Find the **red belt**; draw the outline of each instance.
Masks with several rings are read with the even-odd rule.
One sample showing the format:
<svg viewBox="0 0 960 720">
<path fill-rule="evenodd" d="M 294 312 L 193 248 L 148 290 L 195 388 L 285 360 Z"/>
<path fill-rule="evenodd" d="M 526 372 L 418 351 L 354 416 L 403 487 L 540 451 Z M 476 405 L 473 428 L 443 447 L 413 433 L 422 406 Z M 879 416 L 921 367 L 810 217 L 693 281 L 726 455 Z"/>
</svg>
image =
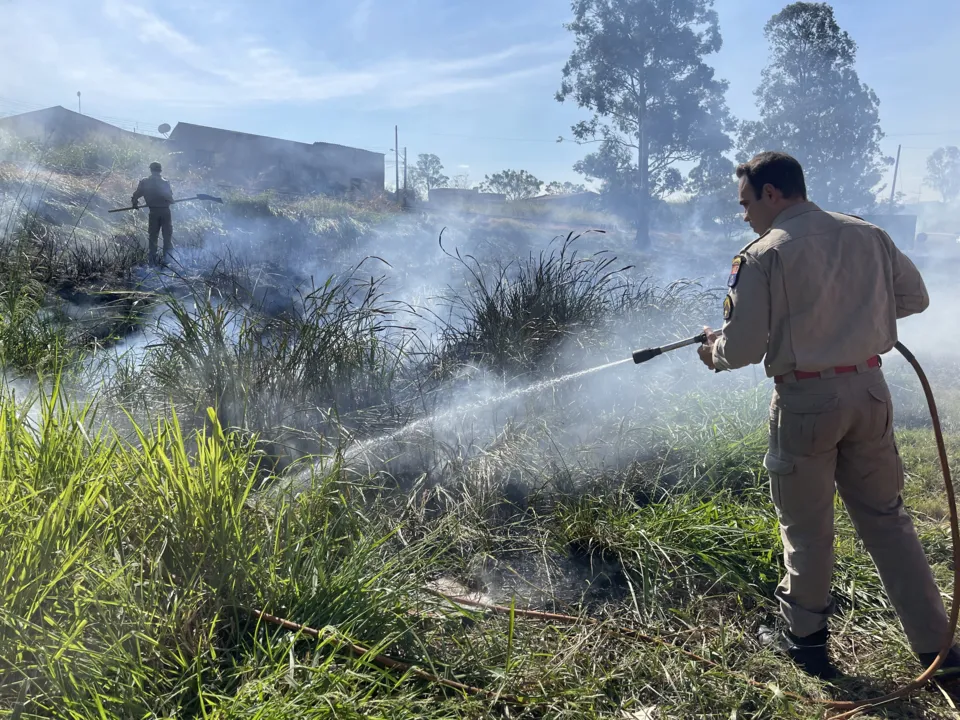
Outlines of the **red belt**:
<svg viewBox="0 0 960 720">
<path fill-rule="evenodd" d="M 797 380 L 820 378 L 822 377 L 822 372 L 793 371 L 793 374 Z M 846 373 L 857 372 L 858 366 L 840 366 L 832 369 L 835 374 L 842 374 Z M 881 366 L 881 360 L 879 356 L 873 356 L 867 361 L 866 365 L 871 368 L 877 368 Z M 783 383 L 786 376 L 776 376 L 774 379 L 775 383 Z"/>
</svg>

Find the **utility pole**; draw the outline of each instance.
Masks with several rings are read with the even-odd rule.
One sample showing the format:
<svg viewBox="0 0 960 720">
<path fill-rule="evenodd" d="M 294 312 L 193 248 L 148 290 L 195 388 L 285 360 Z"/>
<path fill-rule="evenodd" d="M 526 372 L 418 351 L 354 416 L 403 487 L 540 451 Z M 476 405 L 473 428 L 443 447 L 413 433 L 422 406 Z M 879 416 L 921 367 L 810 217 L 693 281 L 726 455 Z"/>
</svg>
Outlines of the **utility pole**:
<svg viewBox="0 0 960 720">
<path fill-rule="evenodd" d="M 78 113 L 82 115 L 81 100 L 81 92 L 77 90 L 78 104 Z"/>
<path fill-rule="evenodd" d="M 408 201 L 407 200 L 407 149 L 405 146 L 404 151 L 404 156 L 403 167 L 404 173 L 403 178 L 404 202 Z"/>
<path fill-rule="evenodd" d="M 400 204 L 400 193 L 399 170 L 400 169 L 399 162 L 398 128 L 395 124 L 395 179 L 398 204 Z"/>
<path fill-rule="evenodd" d="M 890 198 L 890 212 L 893 212 L 897 177 L 901 150 L 901 145 L 898 145 L 898 149 L 897 154 L 892 184 Z"/>
</svg>

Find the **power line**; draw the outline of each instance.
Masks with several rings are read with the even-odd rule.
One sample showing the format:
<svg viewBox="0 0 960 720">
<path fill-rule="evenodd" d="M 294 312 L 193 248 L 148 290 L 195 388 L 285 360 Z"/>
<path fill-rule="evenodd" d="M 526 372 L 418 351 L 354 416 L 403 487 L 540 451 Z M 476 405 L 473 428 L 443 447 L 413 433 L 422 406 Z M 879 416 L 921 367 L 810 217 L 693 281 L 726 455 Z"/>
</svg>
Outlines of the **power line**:
<svg viewBox="0 0 960 720">
<path fill-rule="evenodd" d="M 476 135 L 453 133 L 444 133 L 417 131 L 413 131 L 409 134 L 432 137 L 455 137 L 467 139 L 478 139 L 493 140 L 507 142 L 524 142 L 547 143 L 557 143 L 557 139 L 531 138 L 511 138 L 491 136 Z"/>
<path fill-rule="evenodd" d="M 955 129 L 951 130 L 934 132 L 932 131 L 904 133 L 883 133 L 887 137 L 907 137 L 930 136 L 960 135 L 960 129 Z"/>
</svg>

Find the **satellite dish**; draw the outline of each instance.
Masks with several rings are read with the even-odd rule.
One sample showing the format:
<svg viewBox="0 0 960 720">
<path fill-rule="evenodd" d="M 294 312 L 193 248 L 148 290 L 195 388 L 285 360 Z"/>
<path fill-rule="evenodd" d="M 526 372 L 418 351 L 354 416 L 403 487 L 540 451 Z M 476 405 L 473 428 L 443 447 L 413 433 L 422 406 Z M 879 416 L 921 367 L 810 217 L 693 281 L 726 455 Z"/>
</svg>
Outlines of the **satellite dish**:
<svg viewBox="0 0 960 720">
<path fill-rule="evenodd" d="M 164 123 L 165 124 L 161 124 L 158 128 L 158 132 L 164 135 L 165 135 L 170 132 L 171 128 L 172 127 L 168 124 Z"/>
</svg>

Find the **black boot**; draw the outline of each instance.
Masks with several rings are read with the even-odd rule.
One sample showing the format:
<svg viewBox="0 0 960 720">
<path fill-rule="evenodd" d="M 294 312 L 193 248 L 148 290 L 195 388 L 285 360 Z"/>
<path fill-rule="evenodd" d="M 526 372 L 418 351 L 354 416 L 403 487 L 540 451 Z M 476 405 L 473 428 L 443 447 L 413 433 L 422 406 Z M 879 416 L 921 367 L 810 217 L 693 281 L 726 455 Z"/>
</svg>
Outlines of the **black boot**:
<svg viewBox="0 0 960 720">
<path fill-rule="evenodd" d="M 947 655 L 939 666 L 932 679 L 947 679 L 954 680 L 960 678 L 960 647 L 954 645 L 949 651 Z M 935 652 L 929 653 L 918 653 L 917 656 L 925 671 L 934 661 L 939 653 Z"/>
<path fill-rule="evenodd" d="M 800 638 L 785 630 L 778 632 L 770 628 L 761 626 L 758 635 L 761 644 L 785 654 L 806 673 L 822 680 L 830 680 L 838 677 L 842 674 L 830 661 L 827 650 L 827 644 L 830 632 L 825 628 L 815 634 Z"/>
</svg>

